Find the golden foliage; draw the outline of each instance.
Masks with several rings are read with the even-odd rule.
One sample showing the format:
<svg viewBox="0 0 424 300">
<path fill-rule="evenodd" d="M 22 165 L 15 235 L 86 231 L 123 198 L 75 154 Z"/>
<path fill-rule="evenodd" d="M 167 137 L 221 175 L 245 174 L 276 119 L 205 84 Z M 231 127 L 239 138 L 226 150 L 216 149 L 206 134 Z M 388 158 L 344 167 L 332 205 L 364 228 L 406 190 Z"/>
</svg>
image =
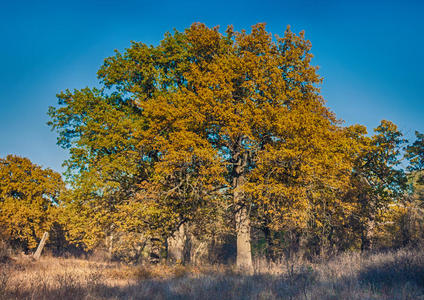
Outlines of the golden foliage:
<svg viewBox="0 0 424 300">
<path fill-rule="evenodd" d="M 404 174 L 396 170 L 399 148 L 403 141 L 395 125 L 383 120 L 373 137 L 367 137 L 365 127 L 357 125 L 345 127 L 325 105 L 318 86 L 322 80 L 312 64 L 311 44 L 302 33 L 294 34 L 288 26 L 283 37 L 271 35 L 262 23 L 252 26 L 251 32 L 235 32 L 230 25 L 223 35 L 218 27 L 210 28 L 197 22 L 183 32 L 168 33 L 158 46 L 148 46 L 142 43 L 133 43 L 129 49 L 106 59 L 98 74 L 104 88 L 67 91 L 58 95 L 61 108 L 50 108 L 51 126 L 59 132 L 59 144 L 70 149 L 71 157 L 67 162 L 69 178 L 73 184 L 73 191 L 66 198 L 63 215 L 70 239 L 92 248 L 114 232 L 140 232 L 167 237 L 183 223 L 205 224 L 205 220 L 223 219 L 224 214 L 233 214 L 241 208 L 246 209 L 259 227 L 280 231 L 307 231 L 322 241 L 340 237 L 360 223 L 369 222 L 395 198 L 402 194 L 404 187 Z"/>
<path fill-rule="evenodd" d="M 4 159 L 0 159 L 0 235 L 11 241 L 20 241 L 23 246 L 31 249 L 36 247 L 37 243 L 45 231 L 49 231 L 52 225 L 56 221 L 57 215 L 57 208 L 59 204 L 59 194 L 64 189 L 64 185 L 59 174 L 49 169 L 44 169 L 34 164 L 28 159 L 13 155 L 9 155 Z"/>
</svg>

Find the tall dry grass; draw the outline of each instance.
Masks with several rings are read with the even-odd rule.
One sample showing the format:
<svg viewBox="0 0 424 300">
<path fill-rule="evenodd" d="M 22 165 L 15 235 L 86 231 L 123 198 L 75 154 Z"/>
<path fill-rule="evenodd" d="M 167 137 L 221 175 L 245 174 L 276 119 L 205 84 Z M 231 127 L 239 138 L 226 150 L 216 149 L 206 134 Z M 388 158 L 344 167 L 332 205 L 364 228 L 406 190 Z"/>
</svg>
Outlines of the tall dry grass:
<svg viewBox="0 0 424 300">
<path fill-rule="evenodd" d="M 345 253 L 327 261 L 312 263 L 295 258 L 277 263 L 256 262 L 256 274 L 252 276 L 239 275 L 227 266 L 208 266 L 200 267 L 155 265 L 157 266 L 130 266 L 117 263 L 45 257 L 38 261 L 34 261 L 27 257 L 16 257 L 11 261 L 0 265 L 0 299 L 185 299 L 361 299 L 424 299 L 424 250 L 404 250 L 375 254 Z"/>
</svg>

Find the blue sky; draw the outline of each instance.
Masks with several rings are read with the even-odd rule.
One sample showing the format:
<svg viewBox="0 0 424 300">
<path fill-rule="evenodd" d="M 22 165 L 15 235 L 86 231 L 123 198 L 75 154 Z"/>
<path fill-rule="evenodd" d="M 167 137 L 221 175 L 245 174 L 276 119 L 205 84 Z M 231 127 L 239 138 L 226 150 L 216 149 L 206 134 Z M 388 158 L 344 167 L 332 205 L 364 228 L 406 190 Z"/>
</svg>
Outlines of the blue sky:
<svg viewBox="0 0 424 300">
<path fill-rule="evenodd" d="M 25 156 L 40 165 L 62 171 L 61 165 L 67 154 L 56 145 L 56 135 L 46 124 L 48 107 L 57 103 L 56 94 L 62 90 L 96 86 L 96 73 L 105 58 L 112 55 L 114 49 L 123 50 L 129 46 L 131 40 L 157 45 L 164 33 L 173 29 L 183 30 L 195 22 L 202 22 L 210 26 L 220 25 L 224 30 L 228 24 L 233 24 L 236 30 L 247 29 L 257 22 L 266 22 L 269 32 L 282 35 L 288 23 L 296 33 L 305 29 L 306 36 L 312 43 L 313 62 L 320 67 L 319 74 L 324 78 L 322 93 L 331 109 L 348 124 L 358 123 L 366 125 L 370 132 L 383 118 L 395 122 L 409 139 L 413 139 L 414 130 L 424 131 L 424 97 L 422 92 L 424 85 L 423 35 L 424 29 L 424 1 L 239 1 L 92 1 L 1 1 L 0 2 L 1 65 L 0 72 L 0 158 L 10 154 Z"/>
</svg>

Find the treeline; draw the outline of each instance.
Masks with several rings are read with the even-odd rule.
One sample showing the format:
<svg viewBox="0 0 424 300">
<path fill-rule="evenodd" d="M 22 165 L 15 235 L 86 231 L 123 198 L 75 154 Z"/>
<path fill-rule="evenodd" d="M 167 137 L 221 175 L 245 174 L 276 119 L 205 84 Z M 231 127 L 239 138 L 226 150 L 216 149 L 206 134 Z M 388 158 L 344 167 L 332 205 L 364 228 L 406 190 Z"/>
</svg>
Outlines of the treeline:
<svg viewBox="0 0 424 300">
<path fill-rule="evenodd" d="M 58 251 L 106 249 L 113 258 L 131 261 L 168 259 L 180 262 L 236 262 L 237 268 L 252 272 L 252 256 L 275 259 L 297 252 L 307 257 L 324 256 L 340 251 L 398 247 L 421 242 L 424 228 L 422 205 L 424 189 L 424 135 L 416 132 L 416 140 L 409 145 L 393 122 L 383 120 L 370 136 L 362 125 L 345 126 L 326 106 L 318 88 L 322 80 L 312 64 L 311 43 L 305 39 L 304 33 L 294 34 L 288 26 L 283 37 L 271 36 L 262 24 L 253 25 L 251 32 L 236 32 L 229 26 L 223 35 L 218 28 L 209 28 L 202 24 L 194 24 L 183 32 L 168 33 L 157 47 L 134 42 L 126 51 L 107 58 L 97 74 L 102 87 L 60 92 L 58 106 L 49 108 L 50 126 L 59 134 L 58 145 L 69 150 L 70 158 L 63 164 L 66 168 L 66 187 L 57 173 L 36 166 L 26 159 L 10 155 L 0 161 L 0 233 L 3 239 L 27 249 L 33 249 L 44 231 L 51 231 L 50 246 Z"/>
</svg>

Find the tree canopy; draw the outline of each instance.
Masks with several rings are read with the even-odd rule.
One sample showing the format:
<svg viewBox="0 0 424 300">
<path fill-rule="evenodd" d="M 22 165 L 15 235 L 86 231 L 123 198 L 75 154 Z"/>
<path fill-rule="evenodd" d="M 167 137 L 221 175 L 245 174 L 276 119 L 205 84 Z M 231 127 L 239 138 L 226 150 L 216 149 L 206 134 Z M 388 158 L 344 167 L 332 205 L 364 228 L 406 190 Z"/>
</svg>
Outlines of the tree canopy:
<svg viewBox="0 0 424 300">
<path fill-rule="evenodd" d="M 44 169 L 34 164 L 28 159 L 13 155 L 9 155 L 5 158 L 0 158 L 0 236 L 15 243 L 18 242 L 22 247 L 31 249 L 35 247 L 45 231 L 49 231 L 57 219 L 57 214 L 56 210 L 60 203 L 59 193 L 65 188 L 60 174 L 50 169 Z"/>
<path fill-rule="evenodd" d="M 367 136 L 365 127 L 357 125 L 346 128 L 326 106 L 319 89 L 322 80 L 312 63 L 311 44 L 302 32 L 297 35 L 287 28 L 282 38 L 267 32 L 264 24 L 253 25 L 250 33 L 234 31 L 230 25 L 223 34 L 218 27 L 209 28 L 203 24 L 196 23 L 183 32 L 168 33 L 157 47 L 134 42 L 123 54 L 117 51 L 114 56 L 106 58 L 98 73 L 102 88 L 66 91 L 58 95 L 59 107 L 50 109 L 51 125 L 59 134 L 58 144 L 70 150 L 70 159 L 64 164 L 68 167 L 67 177 L 73 188 L 64 201 L 70 226 L 70 238 L 94 246 L 116 231 L 137 232 L 167 238 L 186 224 L 202 224 L 226 216 L 231 216 L 230 224 L 237 239 L 237 264 L 240 269 L 252 272 L 251 241 L 251 227 L 260 228 L 266 232 L 291 232 L 299 242 L 306 231 L 320 247 L 344 238 L 357 219 L 363 224 L 373 221 L 377 212 L 403 193 L 405 186 L 404 174 L 396 168 L 403 140 L 395 125 L 383 120 L 373 137 Z M 370 228 L 366 225 L 359 230 L 363 234 Z"/>
<path fill-rule="evenodd" d="M 423 170 L 424 168 L 424 134 L 420 133 L 417 130 L 415 133 L 416 139 L 412 145 L 407 146 L 406 151 L 406 156 L 409 160 L 411 165 L 407 168 L 412 171 L 417 170 Z"/>
</svg>

